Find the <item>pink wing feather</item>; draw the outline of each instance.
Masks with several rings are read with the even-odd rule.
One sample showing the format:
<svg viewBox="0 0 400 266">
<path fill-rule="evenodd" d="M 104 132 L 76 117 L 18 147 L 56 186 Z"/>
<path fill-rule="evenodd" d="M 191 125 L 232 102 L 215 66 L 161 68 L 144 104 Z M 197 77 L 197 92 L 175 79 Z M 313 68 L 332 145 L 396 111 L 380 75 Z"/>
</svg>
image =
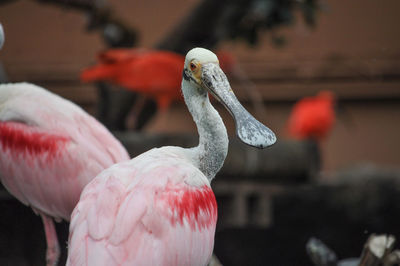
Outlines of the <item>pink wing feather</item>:
<svg viewBox="0 0 400 266">
<path fill-rule="evenodd" d="M 68 265 L 172 265 L 206 265 L 212 253 L 217 214 L 217 209 L 215 197 L 205 176 L 196 168 L 183 159 L 164 152 L 163 148 L 152 150 L 128 162 L 117 164 L 104 171 L 91 182 L 84 190 L 80 200 L 72 215 L 70 230 Z"/>
<path fill-rule="evenodd" d="M 54 217 L 69 220 L 72 211 L 78 200 L 83 187 L 99 173 L 104 169 L 115 163 L 129 159 L 128 154 L 119 142 L 98 122 L 73 103 L 32 84 L 23 83 L 0 85 L 0 179 L 6 188 L 17 198 L 24 203 L 39 211 Z"/>
</svg>

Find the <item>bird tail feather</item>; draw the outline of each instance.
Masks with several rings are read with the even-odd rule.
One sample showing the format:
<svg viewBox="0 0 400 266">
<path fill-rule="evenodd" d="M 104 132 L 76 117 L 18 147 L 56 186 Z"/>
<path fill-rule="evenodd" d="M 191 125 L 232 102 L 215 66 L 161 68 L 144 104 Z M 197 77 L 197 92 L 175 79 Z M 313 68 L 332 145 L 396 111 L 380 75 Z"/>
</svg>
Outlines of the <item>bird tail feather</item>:
<svg viewBox="0 0 400 266">
<path fill-rule="evenodd" d="M 82 82 L 104 81 L 110 78 L 113 74 L 113 70 L 108 67 L 104 65 L 99 65 L 91 67 L 84 69 L 81 73 L 80 78 Z"/>
</svg>

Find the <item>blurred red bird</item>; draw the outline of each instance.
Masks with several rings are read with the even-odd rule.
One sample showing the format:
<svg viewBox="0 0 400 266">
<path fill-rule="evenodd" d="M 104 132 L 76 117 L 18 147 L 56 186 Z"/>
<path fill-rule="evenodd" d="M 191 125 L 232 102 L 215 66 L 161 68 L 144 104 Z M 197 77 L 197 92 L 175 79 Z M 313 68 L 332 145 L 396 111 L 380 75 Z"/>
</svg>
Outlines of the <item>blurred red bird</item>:
<svg viewBox="0 0 400 266">
<path fill-rule="evenodd" d="M 332 92 L 328 91 L 321 91 L 316 97 L 306 97 L 297 102 L 293 107 L 288 123 L 289 135 L 298 139 L 309 139 L 322 140 L 329 134 L 335 122 L 335 109 L 334 111 L 335 98 Z"/>
<path fill-rule="evenodd" d="M 81 80 L 85 82 L 102 81 L 107 81 L 125 88 L 145 95 L 155 100 L 159 108 L 165 109 L 174 101 L 179 100 L 183 100 L 180 90 L 181 77 L 183 69 L 184 56 L 173 52 L 141 49 L 112 49 L 107 51 L 100 53 L 98 57 L 98 64 L 82 71 Z"/>
</svg>

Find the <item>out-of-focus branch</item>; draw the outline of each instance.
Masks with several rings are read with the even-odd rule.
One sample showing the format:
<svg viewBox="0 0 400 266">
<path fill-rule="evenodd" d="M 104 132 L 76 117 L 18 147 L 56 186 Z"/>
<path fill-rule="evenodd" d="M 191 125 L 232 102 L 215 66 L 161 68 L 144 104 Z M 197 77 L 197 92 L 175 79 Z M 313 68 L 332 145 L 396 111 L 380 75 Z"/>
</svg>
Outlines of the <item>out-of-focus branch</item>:
<svg viewBox="0 0 400 266">
<path fill-rule="evenodd" d="M 89 31 L 100 30 L 104 40 L 109 47 L 131 47 L 136 43 L 138 36 L 137 31 L 115 14 L 105 0 L 34 0 L 44 4 L 51 4 L 67 8 L 76 9 L 85 12 L 88 16 L 88 21 L 87 30 Z"/>
<path fill-rule="evenodd" d="M 159 43 L 155 45 L 156 49 L 170 50 L 179 53 L 184 54 L 195 46 L 211 49 L 215 47 L 221 39 L 222 36 L 219 36 L 215 30 L 219 22 L 220 17 L 224 12 L 225 8 L 229 7 L 232 1 L 222 0 L 217 1 L 211 0 L 202 0 L 193 10 L 177 23 L 173 30 L 164 37 Z"/>
<path fill-rule="evenodd" d="M 14 2 L 16 0 L 2 0 L 1 2 L 0 0 L 0 5 L 7 4 L 11 2 Z"/>
<path fill-rule="evenodd" d="M 72 8 L 79 9 L 85 11 L 91 11 L 92 9 L 96 9 L 105 6 L 106 2 L 105 1 L 91 0 L 34 0 L 45 4 L 53 4 L 66 7 L 68 8 Z"/>
</svg>

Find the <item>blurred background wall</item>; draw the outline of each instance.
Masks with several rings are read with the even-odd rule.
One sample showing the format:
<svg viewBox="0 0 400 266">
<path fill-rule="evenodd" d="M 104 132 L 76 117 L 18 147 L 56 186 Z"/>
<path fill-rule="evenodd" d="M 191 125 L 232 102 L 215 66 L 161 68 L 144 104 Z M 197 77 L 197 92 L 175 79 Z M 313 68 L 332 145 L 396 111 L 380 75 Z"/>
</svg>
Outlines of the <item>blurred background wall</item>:
<svg viewBox="0 0 400 266">
<path fill-rule="evenodd" d="M 311 30 L 302 23 L 265 33 L 258 45 L 253 47 L 240 41 L 223 43 L 221 49 L 227 49 L 237 57 L 239 64 L 260 89 L 267 111 L 265 115 L 258 118 L 271 126 L 282 140 L 286 135 L 285 125 L 292 104 L 302 96 L 313 95 L 319 90 L 328 89 L 337 93 L 343 113 L 339 118 L 330 138 L 323 145 L 324 169 L 329 170 L 337 169 L 361 162 L 370 162 L 392 167 L 400 164 L 400 119 L 400 17 L 398 13 L 400 3 L 395 0 L 384 1 L 362 0 L 345 1 L 322 1 L 326 8 L 318 13 L 316 26 Z M 27 0 L 20 0 L 0 7 L 0 19 L 4 26 L 7 40 L 0 57 L 9 81 L 28 81 L 39 84 L 76 102 L 93 114 L 97 98 L 94 86 L 80 83 L 79 78 L 80 70 L 94 63 L 96 53 L 104 48 L 99 34 L 85 32 L 86 18 L 81 12 Z M 140 33 L 139 46 L 151 47 L 199 2 L 178 0 L 164 1 L 150 0 L 146 1 L 114 0 L 110 2 L 115 13 L 135 27 Z M 146 128 L 146 132 L 195 132 L 195 127 L 183 105 L 176 104 L 166 113 L 159 114 Z M 285 36 L 286 44 L 278 48 L 271 43 L 271 36 Z M 223 109 L 222 114 L 232 134 L 232 121 Z M 232 83 L 235 91 L 245 102 L 245 96 L 236 83 Z"/>
</svg>

